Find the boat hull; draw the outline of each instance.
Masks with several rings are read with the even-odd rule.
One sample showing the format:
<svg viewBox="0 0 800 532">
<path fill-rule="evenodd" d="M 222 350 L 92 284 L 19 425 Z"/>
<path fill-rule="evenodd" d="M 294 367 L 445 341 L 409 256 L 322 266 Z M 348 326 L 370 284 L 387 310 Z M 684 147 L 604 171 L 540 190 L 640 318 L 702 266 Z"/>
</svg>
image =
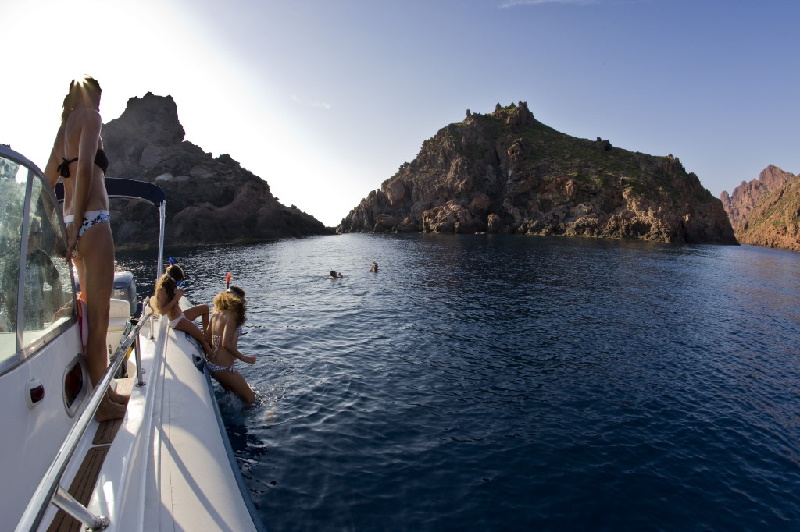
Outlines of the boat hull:
<svg viewBox="0 0 800 532">
<path fill-rule="evenodd" d="M 89 380 L 82 357 L 77 323 L 73 321 L 71 326 L 53 341 L 49 342 L 33 355 L 0 377 L 0 403 L 3 407 L 0 417 L 0 448 L 11 452 L 0 453 L 0 470 L 5 481 L 13 481 L 13 487 L 7 484 L 3 487 L 0 499 L 0 530 L 13 530 L 23 513 L 33 493 L 70 430 L 80 408 L 86 401 Z M 64 382 L 66 369 L 77 363 L 80 369 L 85 389 L 69 410 L 64 402 Z M 26 397 L 29 382 L 34 379 L 41 383 L 45 392 L 44 398 L 33 406 Z"/>
</svg>

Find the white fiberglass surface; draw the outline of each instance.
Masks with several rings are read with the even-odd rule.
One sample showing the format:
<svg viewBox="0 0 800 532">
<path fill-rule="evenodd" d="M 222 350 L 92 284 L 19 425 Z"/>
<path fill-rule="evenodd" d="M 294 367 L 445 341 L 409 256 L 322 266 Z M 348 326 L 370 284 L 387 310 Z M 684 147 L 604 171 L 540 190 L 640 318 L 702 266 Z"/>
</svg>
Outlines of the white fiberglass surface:
<svg viewBox="0 0 800 532">
<path fill-rule="evenodd" d="M 74 361 L 79 350 L 77 324 L 62 334 L 57 340 L 46 345 L 28 360 L 0 376 L 0 403 L 2 410 L 0 417 L 0 449 L 13 450 L 13 452 L 0 453 L 0 470 L 4 479 L 13 479 L 14 489 L 4 490 L 0 502 L 0 530 L 13 530 L 39 482 L 50 465 L 75 420 L 68 413 L 64 398 L 64 380 L 66 370 Z M 29 382 L 40 383 L 44 389 L 44 398 L 33 406 L 28 399 Z M 88 376 L 83 375 L 84 386 L 88 386 Z M 85 395 L 78 401 L 85 401 Z"/>
</svg>

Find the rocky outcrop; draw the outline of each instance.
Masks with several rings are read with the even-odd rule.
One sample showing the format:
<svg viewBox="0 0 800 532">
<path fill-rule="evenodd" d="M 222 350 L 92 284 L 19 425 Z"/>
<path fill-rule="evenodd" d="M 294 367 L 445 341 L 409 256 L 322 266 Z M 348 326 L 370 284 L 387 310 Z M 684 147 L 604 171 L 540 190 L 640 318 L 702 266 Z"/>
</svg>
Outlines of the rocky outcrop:
<svg viewBox="0 0 800 532">
<path fill-rule="evenodd" d="M 149 93 L 141 98 L 131 98 L 123 115 L 103 126 L 104 146 L 110 161 L 107 176 L 141 180 L 158 184 L 165 191 L 167 199 L 167 230 L 165 240 L 166 245 L 190 245 L 218 243 L 264 241 L 277 238 L 329 234 L 333 231 L 311 216 L 292 206 L 286 207 L 273 198 L 268 183 L 245 169 L 227 154 L 215 158 L 184 138 L 184 130 L 178 119 L 177 106 L 170 96 L 162 97 Z M 117 247 L 146 247 L 156 243 L 158 231 L 157 217 L 153 207 L 143 202 L 114 200 L 112 204 L 112 228 Z"/>
<path fill-rule="evenodd" d="M 730 195 L 726 190 L 721 193 L 721 200 L 733 226 L 737 239 L 742 243 L 796 251 L 800 251 L 800 175 L 794 175 L 770 164 L 761 172 L 758 179 L 740 183 Z"/>
<path fill-rule="evenodd" d="M 769 166 L 761 171 L 758 178 L 747 182 L 743 181 L 734 189 L 732 195 L 723 190 L 720 198 L 733 226 L 735 232 L 745 224 L 750 213 L 770 194 L 781 188 L 795 176 L 773 165 Z"/>
<path fill-rule="evenodd" d="M 409 231 L 465 233 L 478 232 L 629 238 L 669 242 L 736 244 L 732 228 L 720 201 L 703 188 L 695 174 L 686 172 L 678 159 L 672 156 L 659 157 L 623 150 L 600 138 L 595 141 L 575 138 L 558 132 L 536 120 L 524 101 L 505 107 L 497 106 L 492 114 L 479 114 L 469 111 L 462 122 L 448 125 L 425 142 L 414 161 L 402 165 L 396 174 L 371 193 L 343 219 L 337 230 L 341 232 L 366 232 Z"/>
</svg>

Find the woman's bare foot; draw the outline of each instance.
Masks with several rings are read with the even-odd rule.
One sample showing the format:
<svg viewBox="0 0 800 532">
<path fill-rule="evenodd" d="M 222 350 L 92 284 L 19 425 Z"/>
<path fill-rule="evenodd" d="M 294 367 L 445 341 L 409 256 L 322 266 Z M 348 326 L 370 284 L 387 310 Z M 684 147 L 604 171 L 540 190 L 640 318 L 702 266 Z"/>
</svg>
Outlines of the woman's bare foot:
<svg viewBox="0 0 800 532">
<path fill-rule="evenodd" d="M 113 402 L 121 405 L 125 405 L 129 402 L 130 396 L 118 393 L 113 388 L 109 387 L 108 390 L 108 398 Z"/>
<path fill-rule="evenodd" d="M 110 398 L 108 393 L 106 393 L 101 401 L 95 414 L 95 418 L 98 422 L 102 422 L 112 420 L 121 419 L 125 416 L 126 410 L 126 406 L 113 402 Z"/>
</svg>

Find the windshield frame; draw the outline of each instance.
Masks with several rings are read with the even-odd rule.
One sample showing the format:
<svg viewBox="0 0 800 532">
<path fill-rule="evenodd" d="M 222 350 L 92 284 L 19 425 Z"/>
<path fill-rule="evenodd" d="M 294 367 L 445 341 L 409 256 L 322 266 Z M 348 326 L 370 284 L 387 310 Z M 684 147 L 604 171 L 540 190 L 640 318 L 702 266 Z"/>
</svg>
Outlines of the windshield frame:
<svg viewBox="0 0 800 532">
<path fill-rule="evenodd" d="M 5 374 L 33 357 L 77 322 L 77 309 L 74 286 L 74 274 L 72 268 L 68 268 L 69 278 L 63 288 L 69 292 L 71 303 L 71 309 L 65 320 L 53 327 L 43 330 L 41 335 L 33 334 L 29 331 L 25 331 L 24 306 L 26 268 L 25 264 L 28 251 L 28 236 L 31 229 L 31 206 L 35 183 L 38 179 L 37 199 L 41 198 L 46 209 L 53 209 L 57 215 L 52 218 L 59 220 L 52 228 L 55 234 L 55 238 L 59 239 L 66 250 L 66 233 L 57 198 L 47 180 L 39 168 L 27 158 L 16 152 L 6 145 L 0 145 L 0 157 L 20 166 L 19 173 L 27 170 L 20 236 L 17 276 L 16 311 L 14 330 L 14 352 L 8 356 L 4 353 L 0 353 L 0 375 Z M 1 334 L 5 336 L 13 333 L 7 332 Z M 59 256 L 56 260 L 64 260 Z"/>
</svg>

